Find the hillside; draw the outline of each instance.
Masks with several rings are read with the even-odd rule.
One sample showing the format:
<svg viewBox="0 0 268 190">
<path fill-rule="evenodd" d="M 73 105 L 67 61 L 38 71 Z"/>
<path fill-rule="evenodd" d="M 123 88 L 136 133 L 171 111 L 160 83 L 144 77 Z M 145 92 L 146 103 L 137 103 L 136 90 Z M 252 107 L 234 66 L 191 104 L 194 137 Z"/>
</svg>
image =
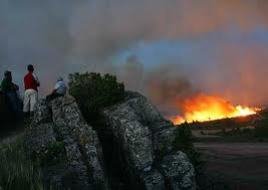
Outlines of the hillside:
<svg viewBox="0 0 268 190">
<path fill-rule="evenodd" d="M 202 159 L 205 163 L 204 168 L 206 175 L 205 179 L 201 178 L 201 182 L 206 189 L 214 189 L 219 190 L 223 189 L 236 190 L 262 190 L 268 188 L 268 177 L 267 172 L 268 154 L 267 149 L 268 151 L 268 110 L 266 108 L 257 115 L 252 115 L 252 116 L 206 122 L 190 124 L 195 141 L 195 146 L 202 154 Z"/>
</svg>

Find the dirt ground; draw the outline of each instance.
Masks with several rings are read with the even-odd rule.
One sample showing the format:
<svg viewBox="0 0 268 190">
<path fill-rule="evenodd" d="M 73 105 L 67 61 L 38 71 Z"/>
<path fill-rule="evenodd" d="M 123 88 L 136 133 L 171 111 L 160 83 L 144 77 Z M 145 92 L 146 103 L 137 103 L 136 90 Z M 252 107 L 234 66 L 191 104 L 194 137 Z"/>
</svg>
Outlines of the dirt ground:
<svg viewBox="0 0 268 190">
<path fill-rule="evenodd" d="M 217 177 L 217 178 L 230 186 L 230 189 L 239 190 L 263 190 L 268 189 L 268 143 L 230 143 L 208 142 L 201 142 L 199 143 L 195 143 L 195 147 L 203 153 L 203 157 L 206 162 L 205 167 L 205 172 L 212 176 Z"/>
</svg>

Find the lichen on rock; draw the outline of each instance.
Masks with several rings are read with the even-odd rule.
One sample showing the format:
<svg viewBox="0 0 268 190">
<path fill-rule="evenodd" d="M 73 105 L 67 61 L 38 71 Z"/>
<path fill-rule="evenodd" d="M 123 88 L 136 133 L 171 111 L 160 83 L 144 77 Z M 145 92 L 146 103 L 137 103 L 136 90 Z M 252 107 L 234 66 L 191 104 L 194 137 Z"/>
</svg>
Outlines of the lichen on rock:
<svg viewBox="0 0 268 190">
<path fill-rule="evenodd" d="M 109 189 L 106 177 L 105 176 L 104 168 L 102 159 L 103 159 L 101 147 L 96 132 L 85 121 L 75 101 L 75 99 L 69 96 L 58 98 L 49 103 L 44 100 L 42 100 L 38 103 L 36 112 L 33 120 L 29 128 L 27 129 L 25 141 L 28 149 L 30 153 L 47 151 L 51 143 L 58 141 L 63 143 L 65 151 L 66 162 L 51 164 L 47 163 L 42 167 L 46 175 L 46 179 L 48 186 L 52 186 L 61 189 Z"/>
<path fill-rule="evenodd" d="M 42 100 L 38 103 L 36 112 L 33 120 L 26 132 L 25 144 L 30 155 L 35 155 L 36 159 L 41 159 L 44 152 L 52 155 L 45 155 L 46 160 L 48 158 L 59 162 L 45 162 L 42 165 L 43 176 L 48 188 L 52 186 L 58 189 L 80 189 L 105 190 L 114 189 L 119 190 L 127 189 L 134 190 L 138 189 L 145 190 L 192 190 L 196 189 L 195 180 L 195 172 L 192 164 L 184 153 L 173 149 L 173 142 L 175 138 L 175 128 L 172 123 L 166 120 L 148 100 L 140 94 L 128 92 L 124 101 L 108 108 L 104 109 L 101 114 L 102 125 L 93 127 L 86 122 L 74 98 L 69 96 L 61 97 L 49 102 Z M 57 160 L 58 156 L 62 159 Z"/>
<path fill-rule="evenodd" d="M 128 92 L 128 94 L 125 101 L 104 110 L 103 112 L 103 116 L 106 122 L 106 129 L 111 131 L 116 143 L 115 146 L 118 146 L 120 154 L 123 156 L 125 163 L 122 163 L 126 169 L 130 184 L 127 185 L 128 189 L 137 189 L 137 188 L 149 190 L 150 189 L 192 190 L 196 188 L 195 179 L 195 173 L 194 168 L 185 154 L 179 151 L 173 149 L 173 142 L 175 138 L 175 127 L 171 122 L 167 121 L 147 99 L 141 95 L 137 93 Z"/>
</svg>

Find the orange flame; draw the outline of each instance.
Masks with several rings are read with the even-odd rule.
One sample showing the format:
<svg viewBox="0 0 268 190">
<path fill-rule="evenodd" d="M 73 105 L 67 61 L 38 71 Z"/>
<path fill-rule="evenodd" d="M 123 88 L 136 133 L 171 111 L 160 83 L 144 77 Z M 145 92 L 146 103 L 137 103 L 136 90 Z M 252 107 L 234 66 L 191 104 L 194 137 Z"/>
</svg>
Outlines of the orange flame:
<svg viewBox="0 0 268 190">
<path fill-rule="evenodd" d="M 228 101 L 223 98 L 216 96 L 210 96 L 202 94 L 197 95 L 197 96 L 184 100 L 181 105 L 183 113 L 183 117 L 179 116 L 171 117 L 171 121 L 175 124 L 180 124 L 185 122 L 189 122 L 190 123 L 195 121 L 199 121 L 200 122 L 220 119 L 227 118 L 231 118 L 243 116 L 247 116 L 255 114 L 261 109 L 257 108 L 253 108 L 239 105 L 235 106 Z"/>
</svg>

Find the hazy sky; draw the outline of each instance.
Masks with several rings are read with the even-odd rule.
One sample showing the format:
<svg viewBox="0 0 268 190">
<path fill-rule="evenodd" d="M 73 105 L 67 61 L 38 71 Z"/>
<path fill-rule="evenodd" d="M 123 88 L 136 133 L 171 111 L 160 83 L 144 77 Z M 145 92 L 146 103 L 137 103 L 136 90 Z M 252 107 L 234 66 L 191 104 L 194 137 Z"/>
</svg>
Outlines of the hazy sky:
<svg viewBox="0 0 268 190">
<path fill-rule="evenodd" d="M 185 89 L 180 86 L 182 78 L 190 87 L 191 91 L 201 91 L 214 94 L 220 94 L 234 102 L 252 104 L 268 102 L 268 88 L 266 84 L 268 73 L 268 0 L 139 0 L 39 0 L 0 0 L 0 76 L 7 69 L 14 71 L 14 81 L 20 84 L 27 64 L 34 64 L 42 84 L 41 90 L 42 94 L 46 93 L 53 84 L 58 75 L 66 77 L 69 73 L 77 71 L 96 71 L 116 73 L 120 79 L 125 80 L 127 85 L 131 89 L 140 90 L 154 99 L 154 94 L 163 92 L 162 86 L 168 86 L 172 96 L 185 93 Z M 152 85 L 157 89 L 151 90 Z"/>
</svg>

